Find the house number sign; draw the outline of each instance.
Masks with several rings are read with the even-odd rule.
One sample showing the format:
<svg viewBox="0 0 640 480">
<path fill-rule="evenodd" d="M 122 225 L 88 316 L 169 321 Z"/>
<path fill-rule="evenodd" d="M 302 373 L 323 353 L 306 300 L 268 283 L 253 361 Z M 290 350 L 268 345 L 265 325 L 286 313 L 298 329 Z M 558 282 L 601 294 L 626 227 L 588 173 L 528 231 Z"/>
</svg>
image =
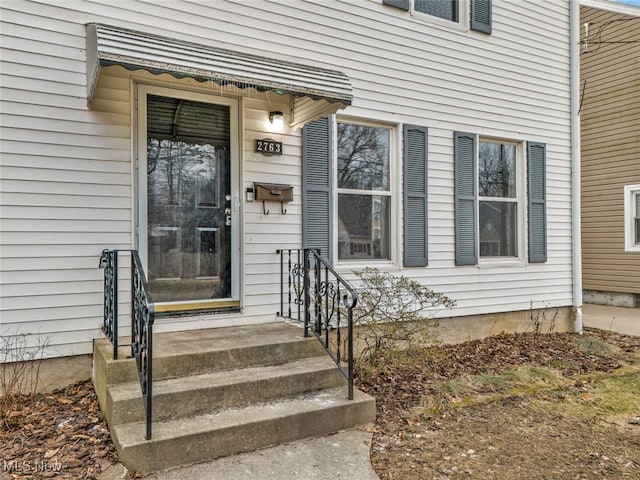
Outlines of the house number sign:
<svg viewBox="0 0 640 480">
<path fill-rule="evenodd" d="M 282 149 L 283 143 L 279 142 L 269 139 L 255 139 L 255 152 L 258 152 L 268 156 L 273 155 L 282 155 L 283 147 Z"/>
</svg>

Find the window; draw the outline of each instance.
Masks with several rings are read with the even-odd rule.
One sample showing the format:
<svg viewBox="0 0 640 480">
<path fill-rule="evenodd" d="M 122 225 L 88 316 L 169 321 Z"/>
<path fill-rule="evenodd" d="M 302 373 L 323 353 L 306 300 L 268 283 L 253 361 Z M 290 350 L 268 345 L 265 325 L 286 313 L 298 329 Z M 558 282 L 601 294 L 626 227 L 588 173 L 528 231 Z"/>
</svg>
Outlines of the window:
<svg viewBox="0 0 640 480">
<path fill-rule="evenodd" d="M 479 251 L 480 257 L 515 257 L 519 254 L 517 246 L 518 232 L 518 199 L 516 153 L 516 145 L 484 141 L 480 141 L 479 147 L 478 164 L 479 225 Z"/>
<path fill-rule="evenodd" d="M 525 190 L 524 186 L 525 164 L 520 144 L 486 139 L 480 139 L 474 134 L 454 132 L 455 255 L 456 265 L 477 265 L 480 258 L 490 260 L 523 258 L 525 224 L 524 220 Z M 527 145 L 527 213 L 528 245 L 529 263 L 545 262 L 547 257 L 546 226 L 546 192 L 545 181 L 546 145 L 529 141 Z"/>
<path fill-rule="evenodd" d="M 640 245 L 640 192 L 636 192 L 634 195 L 635 202 L 634 203 L 635 212 L 634 215 L 634 223 L 635 233 L 634 237 L 635 241 L 635 245 Z"/>
<path fill-rule="evenodd" d="M 433 16 L 454 22 L 458 22 L 458 0 L 413 0 L 413 11 Z"/>
<path fill-rule="evenodd" d="M 466 8 L 467 2 L 456 0 L 383 0 L 383 4 L 392 7 L 426 18 L 435 18 L 459 24 L 466 29 L 467 23 L 462 19 L 466 18 Z M 470 29 L 488 34 L 492 34 L 492 0 L 469 0 L 470 10 L 470 20 L 469 25 Z"/>
<path fill-rule="evenodd" d="M 625 226 L 625 251 L 636 252 L 640 252 L 640 185 L 628 185 L 624 187 L 624 204 Z"/>
<path fill-rule="evenodd" d="M 402 145 L 403 185 L 403 209 L 399 217 L 395 217 L 397 195 L 393 179 L 398 171 L 394 169 L 395 128 L 344 122 L 335 123 L 328 117 L 307 124 L 302 130 L 302 221 L 303 247 L 319 249 L 322 255 L 330 261 L 341 260 L 351 261 L 394 260 L 394 250 L 402 239 L 403 263 L 404 267 L 426 267 L 428 262 L 428 240 L 427 225 L 428 207 L 427 188 L 428 132 L 426 127 L 417 125 L 404 125 Z M 394 226 L 403 223 L 402 232 Z"/>
<path fill-rule="evenodd" d="M 391 132 L 389 128 L 360 125 L 338 122 L 336 140 L 337 148 L 337 167 L 336 171 L 338 202 L 337 214 L 338 260 L 367 259 L 391 259 L 391 192 L 390 169 L 390 144 Z"/>
</svg>

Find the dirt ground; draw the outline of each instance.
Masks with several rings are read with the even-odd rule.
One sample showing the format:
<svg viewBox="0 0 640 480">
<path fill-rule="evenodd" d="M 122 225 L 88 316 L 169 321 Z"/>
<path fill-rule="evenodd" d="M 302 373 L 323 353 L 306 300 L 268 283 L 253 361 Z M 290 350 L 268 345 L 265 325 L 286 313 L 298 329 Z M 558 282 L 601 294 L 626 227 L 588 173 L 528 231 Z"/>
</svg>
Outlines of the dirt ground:
<svg viewBox="0 0 640 480">
<path fill-rule="evenodd" d="M 640 479 L 640 338 L 590 331 L 582 337 L 571 334 L 536 335 L 532 334 L 504 335 L 453 346 L 443 346 L 418 355 L 419 359 L 392 360 L 382 372 L 360 385 L 377 399 L 378 414 L 371 454 L 373 466 L 383 480 L 508 479 Z"/>
<path fill-rule="evenodd" d="M 371 453 L 373 466 L 383 480 L 514 479 L 619 479 L 640 478 L 640 338 L 588 330 L 583 337 L 571 334 L 536 335 L 532 334 L 504 335 L 452 346 L 444 346 L 416 352 L 411 357 L 389 360 L 379 374 L 368 379 L 359 378 L 359 387 L 376 396 L 378 413 Z M 93 479 L 118 460 L 89 381 L 51 393 L 21 397 L 13 410 L 0 418 L 0 478 L 25 480 L 42 478 Z"/>
</svg>

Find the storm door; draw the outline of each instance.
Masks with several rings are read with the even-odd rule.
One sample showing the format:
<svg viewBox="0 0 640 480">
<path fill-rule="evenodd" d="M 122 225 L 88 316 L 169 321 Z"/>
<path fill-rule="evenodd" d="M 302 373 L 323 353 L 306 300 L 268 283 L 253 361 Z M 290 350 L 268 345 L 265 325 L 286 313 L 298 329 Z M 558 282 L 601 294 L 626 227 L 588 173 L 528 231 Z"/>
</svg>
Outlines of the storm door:
<svg viewBox="0 0 640 480">
<path fill-rule="evenodd" d="M 234 298 L 232 250 L 232 228 L 235 223 L 232 218 L 231 157 L 232 141 L 231 128 L 232 106 L 169 96 L 149 94 L 141 90 L 146 108 L 145 146 L 146 182 L 146 197 L 140 206 L 142 222 L 139 228 L 145 230 L 140 239 L 146 238 L 147 275 L 153 300 L 157 302 L 183 302 L 188 304 Z"/>
</svg>

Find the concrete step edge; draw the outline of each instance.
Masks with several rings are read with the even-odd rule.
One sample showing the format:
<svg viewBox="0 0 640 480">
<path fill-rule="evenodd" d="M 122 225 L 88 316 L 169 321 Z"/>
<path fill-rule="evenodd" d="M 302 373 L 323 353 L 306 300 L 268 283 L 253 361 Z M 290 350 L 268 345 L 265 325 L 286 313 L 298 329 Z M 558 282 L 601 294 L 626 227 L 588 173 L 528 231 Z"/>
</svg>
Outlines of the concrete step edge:
<svg viewBox="0 0 640 480">
<path fill-rule="evenodd" d="M 178 352 L 164 353 L 154 347 L 153 362 L 153 374 L 154 380 L 159 380 L 200 374 L 215 371 L 219 371 L 282 363 L 297 359 L 323 355 L 322 347 L 317 340 L 307 338 L 273 343 L 227 348 L 212 348 L 208 350 L 194 351 L 189 349 L 189 345 L 184 345 L 184 349 Z M 107 358 L 107 364 L 112 365 L 107 371 L 106 381 L 108 385 L 134 381 L 136 377 L 134 359 L 112 361 Z"/>
<path fill-rule="evenodd" d="M 181 419 L 153 423 L 153 439 L 149 441 L 144 439 L 145 425 L 140 422 L 120 425 L 112 428 L 112 435 L 122 462 L 129 468 L 146 472 L 199 462 L 252 450 L 272 445 L 335 432 L 361 425 L 372 424 L 375 420 L 375 400 L 357 389 L 354 393 L 354 400 L 347 400 L 345 387 L 324 390 L 265 404 L 259 404 Z"/>
<path fill-rule="evenodd" d="M 263 402 L 316 390 L 325 389 L 345 385 L 346 381 L 335 365 L 328 356 L 307 358 L 274 366 L 252 367 L 244 369 L 212 373 L 159 381 L 153 383 L 153 417 L 156 421 L 171 417 L 183 417 L 204 411 L 211 411 L 247 405 L 256 402 Z M 112 425 L 142 420 L 145 416 L 138 382 L 109 386 L 107 396 L 107 417 Z"/>
</svg>

